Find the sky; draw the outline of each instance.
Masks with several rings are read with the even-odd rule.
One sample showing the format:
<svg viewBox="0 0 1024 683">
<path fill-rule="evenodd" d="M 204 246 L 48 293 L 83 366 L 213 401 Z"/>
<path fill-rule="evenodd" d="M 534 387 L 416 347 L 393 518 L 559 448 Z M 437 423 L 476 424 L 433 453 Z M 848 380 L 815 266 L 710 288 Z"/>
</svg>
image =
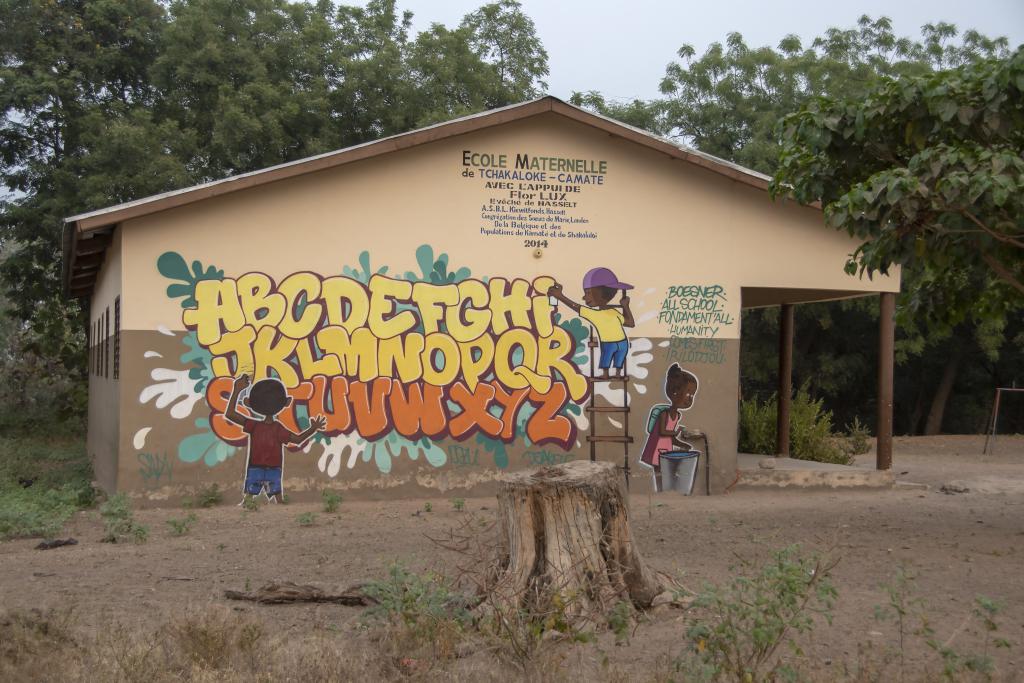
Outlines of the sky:
<svg viewBox="0 0 1024 683">
<path fill-rule="evenodd" d="M 806 44 L 830 27 L 852 28 L 861 15 L 890 17 L 897 35 L 920 38 L 920 27 L 926 23 L 951 22 L 962 30 L 972 28 L 990 37 L 1007 36 L 1012 48 L 1024 43 L 1024 0 L 859 0 L 855 2 L 776 0 L 716 0 L 697 2 L 690 0 L 520 0 L 525 12 L 534 20 L 538 33 L 549 55 L 548 93 L 564 99 L 574 91 L 596 90 L 612 100 L 654 99 L 667 64 L 677 58 L 676 52 L 682 44 L 693 44 L 699 56 L 711 42 L 724 42 L 727 34 L 738 30 L 750 46 L 775 45 L 790 33 L 800 36 Z M 413 30 L 423 30 L 436 21 L 451 27 L 488 0 L 399 0 L 399 7 L 414 12 Z"/>
</svg>

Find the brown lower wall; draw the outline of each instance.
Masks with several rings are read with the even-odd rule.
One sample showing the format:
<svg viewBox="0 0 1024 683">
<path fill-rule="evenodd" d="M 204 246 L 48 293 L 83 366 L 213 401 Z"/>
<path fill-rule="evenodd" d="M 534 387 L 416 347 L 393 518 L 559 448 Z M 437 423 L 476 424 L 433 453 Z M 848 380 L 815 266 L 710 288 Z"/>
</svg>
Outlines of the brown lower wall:
<svg viewBox="0 0 1024 683">
<path fill-rule="evenodd" d="M 111 492 L 118 490 L 118 476 L 120 467 L 119 452 L 121 445 L 119 437 L 120 401 L 120 381 L 93 373 L 90 367 L 88 392 L 89 396 L 88 416 L 86 445 L 93 467 L 95 480 L 104 491 Z"/>
<path fill-rule="evenodd" d="M 183 333 L 128 331 L 122 333 L 122 375 L 124 401 L 120 406 L 120 435 L 116 487 L 148 505 L 175 504 L 181 497 L 211 483 L 240 494 L 246 466 L 246 449 L 222 443 L 207 427 L 210 410 L 204 398 L 195 399 L 194 386 L 202 377 L 189 377 L 189 369 L 195 366 Z M 557 445 L 532 446 L 519 439 L 507 445 L 470 437 L 462 441 L 440 439 L 422 453 L 423 442 L 403 451 L 408 442 L 390 437 L 367 443 L 354 435 L 332 438 L 330 445 L 318 441 L 302 451 L 285 454 L 284 490 L 294 500 L 317 497 L 323 488 L 345 491 L 347 496 L 366 499 L 384 499 L 397 497 L 485 495 L 494 491 L 494 482 L 501 472 L 589 457 L 588 431 L 580 430 L 568 451 Z M 684 413 L 683 423 L 706 433 L 711 446 L 711 492 L 722 493 L 736 478 L 739 342 L 735 340 L 633 339 L 628 432 L 635 438 L 628 451 L 631 490 L 643 492 L 651 489 L 651 472 L 637 463 L 645 441 L 648 415 L 653 404 L 667 402 L 664 393 L 666 371 L 673 361 L 698 376 L 701 384 L 693 407 Z M 90 449 L 117 425 L 117 401 L 97 387 L 90 397 Z M 604 443 L 598 445 L 597 458 L 622 464 L 623 445 Z M 611 421 L 621 419 L 620 414 L 597 414 L 598 434 L 621 434 Z M 704 494 L 704 466 L 697 476 L 695 493 Z M 106 460 L 97 459 L 97 473 L 109 471 Z M 621 402 L 621 389 L 615 389 L 611 396 Z M 603 395 L 596 400 L 604 406 L 609 403 Z"/>
</svg>

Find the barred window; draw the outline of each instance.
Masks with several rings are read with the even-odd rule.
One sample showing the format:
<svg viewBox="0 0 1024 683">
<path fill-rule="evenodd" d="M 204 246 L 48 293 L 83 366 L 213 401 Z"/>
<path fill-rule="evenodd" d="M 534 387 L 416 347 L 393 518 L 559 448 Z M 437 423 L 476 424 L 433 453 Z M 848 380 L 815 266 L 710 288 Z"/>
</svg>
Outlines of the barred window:
<svg viewBox="0 0 1024 683">
<path fill-rule="evenodd" d="M 114 314 L 113 369 L 113 379 L 119 379 L 120 342 L 121 324 L 121 303 L 119 295 L 114 302 Z"/>
<path fill-rule="evenodd" d="M 109 377 L 110 361 L 109 355 L 110 349 L 110 309 L 107 307 L 104 314 L 104 328 L 103 351 L 103 375 L 105 378 Z"/>
</svg>

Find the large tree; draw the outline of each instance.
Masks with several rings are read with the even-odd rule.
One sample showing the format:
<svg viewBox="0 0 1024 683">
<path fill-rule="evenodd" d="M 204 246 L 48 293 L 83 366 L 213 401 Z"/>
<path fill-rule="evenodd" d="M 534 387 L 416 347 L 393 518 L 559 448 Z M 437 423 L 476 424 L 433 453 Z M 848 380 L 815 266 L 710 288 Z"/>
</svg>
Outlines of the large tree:
<svg viewBox="0 0 1024 683">
<path fill-rule="evenodd" d="M 574 93 L 572 102 L 674 138 L 701 150 L 766 173 L 773 173 L 778 160 L 779 140 L 775 130 L 778 121 L 814 96 L 854 96 L 868 88 L 877 76 L 922 74 L 984 57 L 1006 54 L 1006 38 L 991 39 L 971 29 L 960 34 L 954 25 L 940 22 L 923 26 L 921 41 L 896 35 L 887 16 L 876 19 L 864 15 L 853 28 L 830 28 L 808 43 L 791 34 L 782 39 L 776 47 L 748 45 L 740 33 L 729 33 L 724 43 L 713 42 L 700 57 L 692 45 L 684 44 L 678 51 L 679 60 L 669 64 L 659 85 L 663 98 L 622 103 L 606 100 L 594 91 Z"/>
<path fill-rule="evenodd" d="M 864 240 L 847 266 L 850 273 L 885 271 L 894 263 L 920 268 L 932 296 L 942 296 L 943 306 L 929 311 L 941 321 L 956 325 L 977 309 L 997 313 L 1024 300 L 1024 47 L 1005 59 L 990 59 L 920 77 L 885 78 L 859 98 L 826 98 L 812 101 L 784 120 L 782 152 L 773 185 L 774 193 L 792 195 L 803 203 L 822 202 L 828 225 Z"/>
<path fill-rule="evenodd" d="M 855 99 L 864 96 L 883 76 L 919 76 L 982 59 L 1008 55 L 1005 38 L 990 39 L 974 31 L 959 32 L 950 23 L 925 24 L 920 39 L 896 36 L 888 19 L 864 17 L 853 28 L 831 28 L 809 42 L 789 35 L 774 48 L 749 46 L 739 34 L 730 34 L 724 43 L 713 43 L 701 56 L 688 44 L 679 49 L 680 60 L 669 65 L 660 86 L 665 96 L 648 102 L 607 102 L 598 92 L 575 93 L 573 102 L 769 174 L 777 170 L 782 138 L 777 128 L 779 121 L 814 98 L 824 96 Z M 936 289 L 944 275 L 913 266 L 903 269 L 904 292 L 898 302 L 901 327 L 897 350 L 902 367 L 897 377 L 897 428 L 912 433 L 926 425 L 937 431 L 955 378 L 977 375 L 973 366 L 981 366 L 993 381 L 1007 373 L 1014 360 L 999 352 L 1016 333 L 1015 317 L 975 317 L 957 324 L 943 318 L 950 307 Z M 857 417 L 870 422 L 874 398 L 870 384 L 860 380 L 875 364 L 873 341 L 877 322 L 877 305 L 859 302 L 803 305 L 796 310 L 797 341 L 794 374 L 798 384 L 808 382 L 813 393 L 825 397 L 841 425 Z M 769 309 L 744 314 L 741 370 L 746 394 L 770 393 L 775 388 L 777 316 Z M 970 422 L 956 422 L 956 429 L 977 429 L 982 425 L 973 406 L 988 399 L 989 392 L 976 381 L 971 410 L 960 410 L 956 418 L 972 414 Z M 978 283 L 963 286 L 966 293 Z"/>
<path fill-rule="evenodd" d="M 398 10 L 395 0 L 371 0 L 363 6 L 337 6 L 328 0 L 178 0 L 168 3 L 155 0 L 0 0 L 0 99 L 5 114 L 0 129 L 0 177 L 7 190 L 0 202 L 0 292 L 1 314 L 14 316 L 20 332 L 3 338 L 54 356 L 68 368 L 80 368 L 84 341 L 82 312 L 60 296 L 60 237 L 65 216 L 398 133 L 423 124 L 531 97 L 542 89 L 548 61 L 532 22 L 514 0 L 501 0 L 469 14 L 456 29 L 436 25 L 414 39 L 409 36 L 412 14 Z"/>
<path fill-rule="evenodd" d="M 1024 306 L 1024 51 L 1023 47 L 1005 59 L 984 59 L 955 69 L 915 77 L 885 78 L 858 98 L 822 98 L 810 102 L 784 120 L 782 153 L 773 185 L 773 192 L 792 196 L 804 203 L 821 202 L 828 226 L 848 232 L 862 241 L 846 266 L 850 273 L 870 276 L 898 264 L 907 270 L 900 320 L 907 327 L 924 326 L 932 337 L 950 341 L 941 346 L 946 359 L 923 431 L 934 434 L 941 428 L 946 402 L 967 349 L 956 342 L 965 335 L 978 335 L 980 340 L 1000 334 Z"/>
</svg>

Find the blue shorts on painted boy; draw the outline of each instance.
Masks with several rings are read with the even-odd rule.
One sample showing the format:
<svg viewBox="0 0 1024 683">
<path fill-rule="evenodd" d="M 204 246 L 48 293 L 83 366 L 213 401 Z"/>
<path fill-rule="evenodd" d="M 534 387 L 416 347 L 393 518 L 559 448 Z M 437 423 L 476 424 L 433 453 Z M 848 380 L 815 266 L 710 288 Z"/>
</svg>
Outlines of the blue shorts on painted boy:
<svg viewBox="0 0 1024 683">
<path fill-rule="evenodd" d="M 599 367 L 602 369 L 609 369 L 609 366 L 621 370 L 624 366 L 626 357 L 629 347 L 628 338 L 614 342 L 602 341 L 600 345 L 600 354 Z"/>
<path fill-rule="evenodd" d="M 245 493 L 254 496 L 260 494 L 265 486 L 268 496 L 278 495 L 282 493 L 282 469 L 278 467 L 267 467 L 251 466 L 247 468 L 245 483 Z"/>
</svg>

